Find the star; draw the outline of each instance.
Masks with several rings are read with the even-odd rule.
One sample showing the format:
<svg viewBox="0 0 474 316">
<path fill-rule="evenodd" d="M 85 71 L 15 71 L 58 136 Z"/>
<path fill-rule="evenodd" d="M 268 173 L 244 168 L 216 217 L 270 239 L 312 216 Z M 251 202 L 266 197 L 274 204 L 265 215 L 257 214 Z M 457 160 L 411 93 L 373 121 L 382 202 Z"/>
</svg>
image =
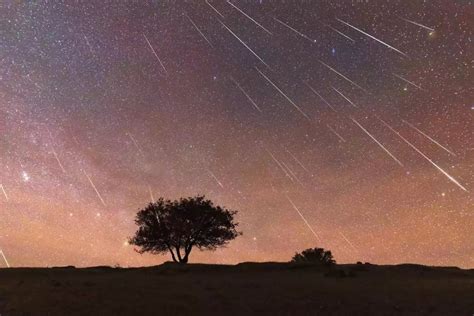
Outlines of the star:
<svg viewBox="0 0 474 316">
<path fill-rule="evenodd" d="M 21 175 L 22 177 L 23 182 L 29 182 L 31 178 L 30 178 L 29 174 L 25 171 L 22 171 Z"/>
</svg>

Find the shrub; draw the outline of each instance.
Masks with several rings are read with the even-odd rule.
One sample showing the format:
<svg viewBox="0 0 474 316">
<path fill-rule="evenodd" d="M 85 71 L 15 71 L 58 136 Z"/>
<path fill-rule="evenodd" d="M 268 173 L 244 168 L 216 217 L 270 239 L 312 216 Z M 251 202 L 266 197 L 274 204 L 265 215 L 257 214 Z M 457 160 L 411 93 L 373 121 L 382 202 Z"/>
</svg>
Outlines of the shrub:
<svg viewBox="0 0 474 316">
<path fill-rule="evenodd" d="M 307 263 L 318 264 L 328 266 L 334 265 L 336 262 L 333 257 L 331 251 L 327 251 L 322 248 L 310 248 L 305 250 L 300 253 L 296 253 L 293 257 L 291 262 L 296 263 Z"/>
</svg>

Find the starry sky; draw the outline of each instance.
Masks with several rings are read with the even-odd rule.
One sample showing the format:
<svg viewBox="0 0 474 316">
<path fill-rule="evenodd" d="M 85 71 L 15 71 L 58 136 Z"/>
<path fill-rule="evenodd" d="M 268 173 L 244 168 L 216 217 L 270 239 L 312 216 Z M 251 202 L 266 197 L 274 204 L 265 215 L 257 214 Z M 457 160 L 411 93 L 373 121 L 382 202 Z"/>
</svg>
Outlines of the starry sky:
<svg viewBox="0 0 474 316">
<path fill-rule="evenodd" d="M 286 261 L 297 251 L 316 246 L 331 249 L 338 262 L 415 263 L 474 267 L 474 180 L 473 7 L 466 1 L 211 1 L 4 1 L 0 6 L 0 214 L 0 266 L 10 266 L 103 265 L 139 266 L 157 264 L 169 260 L 169 256 L 138 255 L 126 241 L 135 232 L 134 216 L 139 209 L 160 196 L 171 199 L 203 193 L 218 204 L 239 211 L 238 218 L 243 235 L 220 251 L 191 253 L 191 262 L 234 263 L 245 261 Z"/>
</svg>

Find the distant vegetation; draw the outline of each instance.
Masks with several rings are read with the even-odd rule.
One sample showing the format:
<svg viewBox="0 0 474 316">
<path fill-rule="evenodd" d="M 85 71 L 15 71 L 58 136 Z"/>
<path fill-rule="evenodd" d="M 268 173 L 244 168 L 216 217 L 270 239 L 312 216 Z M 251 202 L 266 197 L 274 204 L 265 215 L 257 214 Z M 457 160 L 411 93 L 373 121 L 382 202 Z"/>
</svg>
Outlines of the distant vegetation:
<svg viewBox="0 0 474 316">
<path fill-rule="evenodd" d="M 300 253 L 296 253 L 292 258 L 291 262 L 296 263 L 308 263 L 319 264 L 329 266 L 336 264 L 336 262 L 333 258 L 331 251 L 327 251 L 322 248 L 310 248 L 305 250 Z"/>
<path fill-rule="evenodd" d="M 135 221 L 139 227 L 134 236 L 129 239 L 129 243 L 140 247 L 139 253 L 149 252 L 155 254 L 170 253 L 174 262 L 187 263 L 191 252 L 194 247 L 200 250 L 215 250 L 242 234 L 236 230 L 238 223 L 234 222 L 234 216 L 237 212 L 217 206 L 203 196 L 196 196 L 172 201 L 161 198 L 157 201 L 152 203 L 137 213 Z"/>
</svg>

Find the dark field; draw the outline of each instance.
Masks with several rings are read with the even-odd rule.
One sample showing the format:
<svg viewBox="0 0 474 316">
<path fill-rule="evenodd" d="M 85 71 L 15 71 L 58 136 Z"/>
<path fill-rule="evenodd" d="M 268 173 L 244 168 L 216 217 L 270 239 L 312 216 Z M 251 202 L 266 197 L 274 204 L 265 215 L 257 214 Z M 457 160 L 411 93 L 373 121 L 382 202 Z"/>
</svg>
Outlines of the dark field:
<svg viewBox="0 0 474 316">
<path fill-rule="evenodd" d="M 435 268 L 416 265 L 383 266 L 369 265 L 342 265 L 330 270 L 313 266 L 298 266 L 281 263 L 244 263 L 235 266 L 190 264 L 186 266 L 171 264 L 145 268 L 127 269 L 103 267 L 81 269 L 67 268 L 22 268 L 0 269 L 0 315 L 7 315 L 401 315 L 474 315 L 474 270 L 463 270 L 456 268 Z"/>
</svg>

